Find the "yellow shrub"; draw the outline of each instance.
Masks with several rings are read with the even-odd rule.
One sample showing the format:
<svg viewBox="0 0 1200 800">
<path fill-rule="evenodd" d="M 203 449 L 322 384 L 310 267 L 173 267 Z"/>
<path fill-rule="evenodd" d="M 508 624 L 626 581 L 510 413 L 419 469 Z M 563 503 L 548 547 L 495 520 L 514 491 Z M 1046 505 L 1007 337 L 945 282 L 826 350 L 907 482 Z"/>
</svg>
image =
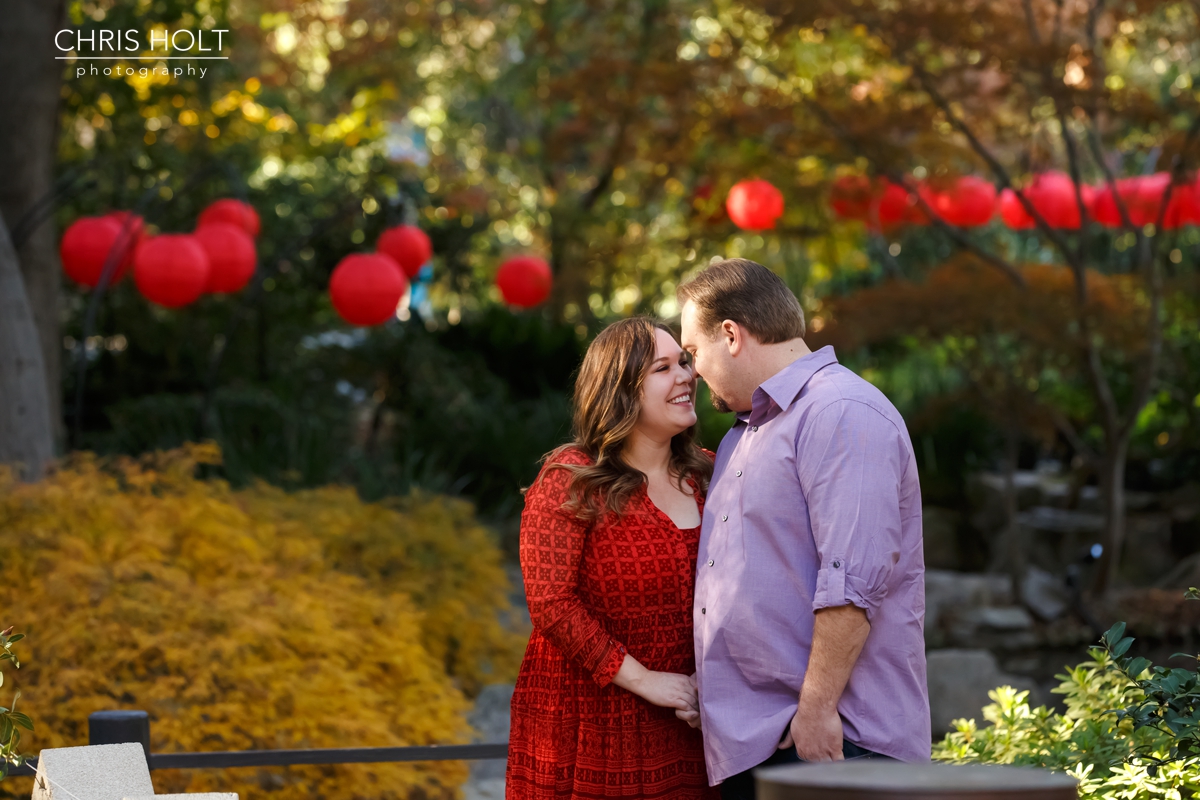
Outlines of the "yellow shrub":
<svg viewBox="0 0 1200 800">
<path fill-rule="evenodd" d="M 22 702 L 38 728 L 24 741 L 28 751 L 87 743 L 87 714 L 100 709 L 137 708 L 150 711 L 154 751 L 223 750 L 436 744 L 467 741 L 465 692 L 485 681 L 510 679 L 522 638 L 500 625 L 495 610 L 507 607 L 507 587 L 498 549 L 462 503 L 418 496 L 390 506 L 362 503 L 351 490 L 334 488 L 288 494 L 265 485 L 234 492 L 223 481 L 195 479 L 196 464 L 219 459 L 214 447 L 193 446 L 152 458 L 104 463 L 90 456 L 75 457 L 45 481 L 31 486 L 0 480 L 0 600 L 5 618 L 30 636 L 20 647 Z M 245 798 L 389 798 L 452 795 L 466 768 L 455 761 L 410 764 L 155 772 L 157 791 L 237 790 Z M 5 781 L 4 793 L 28 797 L 27 779 Z"/>
</svg>

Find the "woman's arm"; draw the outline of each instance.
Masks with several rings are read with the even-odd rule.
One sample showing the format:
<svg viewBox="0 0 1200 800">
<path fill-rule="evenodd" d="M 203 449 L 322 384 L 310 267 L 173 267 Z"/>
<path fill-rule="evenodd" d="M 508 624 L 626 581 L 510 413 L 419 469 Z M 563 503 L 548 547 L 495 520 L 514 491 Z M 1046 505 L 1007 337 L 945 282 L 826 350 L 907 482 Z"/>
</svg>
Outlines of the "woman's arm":
<svg viewBox="0 0 1200 800">
<path fill-rule="evenodd" d="M 527 493 L 520 534 L 520 560 L 532 622 L 544 637 L 591 674 L 598 685 L 605 686 L 611 682 L 657 705 L 683 709 L 696 708 L 695 693 L 686 676 L 649 671 L 626 651 L 624 645 L 612 636 L 582 602 L 578 594 L 579 568 L 589 525 L 563 509 L 571 476 L 569 471 L 547 465 Z"/>
</svg>

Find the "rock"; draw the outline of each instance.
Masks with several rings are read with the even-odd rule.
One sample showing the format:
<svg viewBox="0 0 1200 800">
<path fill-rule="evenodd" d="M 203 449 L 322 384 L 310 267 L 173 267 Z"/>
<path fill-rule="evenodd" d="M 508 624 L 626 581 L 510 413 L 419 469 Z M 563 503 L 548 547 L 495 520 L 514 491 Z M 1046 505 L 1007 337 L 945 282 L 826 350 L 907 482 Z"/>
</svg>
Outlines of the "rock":
<svg viewBox="0 0 1200 800">
<path fill-rule="evenodd" d="M 927 664 L 932 730 L 936 736 L 953 730 L 952 721 L 961 718 L 970 718 L 982 723 L 981 708 L 990 703 L 987 692 L 1000 686 L 1009 685 L 1022 690 L 1036 689 L 1034 681 L 1002 672 L 992 654 L 986 650 L 947 649 L 931 651 L 927 655 Z"/>
<path fill-rule="evenodd" d="M 1037 567 L 1030 567 L 1022 580 L 1021 593 L 1021 600 L 1036 616 L 1045 621 L 1054 621 L 1069 609 L 1070 599 L 1068 591 L 1063 581 L 1052 574 Z"/>
<path fill-rule="evenodd" d="M 926 601 L 925 626 L 927 638 L 936 640 L 941 630 L 955 617 L 976 608 L 993 605 L 1007 606 L 1014 602 L 1010 577 L 1003 575 L 967 573 L 930 569 L 925 572 L 925 597 Z"/>
<path fill-rule="evenodd" d="M 974 609 L 964 617 L 975 623 L 978 627 L 987 628 L 997 631 L 1012 631 L 1025 630 L 1033 627 L 1034 620 L 1026 609 L 1020 606 L 1007 606 L 1005 607 L 985 607 Z"/>
<path fill-rule="evenodd" d="M 477 733 L 475 741 L 482 743 L 507 742 L 509 738 L 511 719 L 510 713 L 511 701 L 514 688 L 512 684 L 498 684 L 485 687 L 477 697 L 474 709 L 468 716 L 468 720 Z M 470 777 L 463 788 L 467 800 L 484 800 L 504 797 L 504 781 L 506 762 L 501 759 L 473 761 L 470 767 Z"/>
<path fill-rule="evenodd" d="M 1047 506 L 1036 506 L 1018 514 L 1017 518 L 1019 523 L 1034 531 L 1061 533 L 1084 533 L 1100 535 L 1104 528 L 1104 515 Z"/>
<path fill-rule="evenodd" d="M 40 752 L 32 796 L 32 800 L 122 800 L 127 797 L 152 796 L 154 792 L 143 746 L 137 743 L 116 744 L 44 749 Z"/>
<path fill-rule="evenodd" d="M 924 559 L 926 568 L 941 569 L 955 569 L 960 567 L 961 561 L 958 538 L 958 532 L 961 516 L 953 510 L 932 506 L 925 506 L 922 511 Z"/>
</svg>

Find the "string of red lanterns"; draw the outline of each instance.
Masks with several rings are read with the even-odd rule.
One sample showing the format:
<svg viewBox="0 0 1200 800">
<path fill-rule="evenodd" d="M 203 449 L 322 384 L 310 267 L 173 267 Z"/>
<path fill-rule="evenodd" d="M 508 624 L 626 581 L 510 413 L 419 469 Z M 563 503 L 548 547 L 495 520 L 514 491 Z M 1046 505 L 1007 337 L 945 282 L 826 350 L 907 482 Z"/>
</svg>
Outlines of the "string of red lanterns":
<svg viewBox="0 0 1200 800">
<path fill-rule="evenodd" d="M 888 181 L 874 181 L 862 175 L 836 177 L 831 186 L 829 202 L 834 215 L 842 219 L 860 220 L 887 230 L 902 225 L 924 225 L 930 223 L 916 196 L 946 223 L 971 229 L 989 224 L 996 215 L 1009 229 L 1026 230 L 1036 227 L 1035 221 L 1012 188 L 997 193 L 993 184 L 971 175 L 945 181 L 914 183 L 911 189 Z M 1022 190 L 1024 197 L 1052 229 L 1077 231 L 1081 226 L 1080 199 L 1089 218 L 1106 227 L 1116 228 L 1124 226 L 1115 196 L 1106 184 L 1095 186 L 1080 184 L 1077 199 L 1075 182 L 1064 172 L 1049 171 L 1036 174 Z M 1116 194 L 1125 206 L 1133 226 L 1157 224 L 1161 215 L 1164 230 L 1173 230 L 1186 225 L 1200 225 L 1200 175 L 1195 181 L 1174 185 L 1165 213 L 1161 206 L 1172 177 L 1167 172 L 1116 180 Z"/>
</svg>

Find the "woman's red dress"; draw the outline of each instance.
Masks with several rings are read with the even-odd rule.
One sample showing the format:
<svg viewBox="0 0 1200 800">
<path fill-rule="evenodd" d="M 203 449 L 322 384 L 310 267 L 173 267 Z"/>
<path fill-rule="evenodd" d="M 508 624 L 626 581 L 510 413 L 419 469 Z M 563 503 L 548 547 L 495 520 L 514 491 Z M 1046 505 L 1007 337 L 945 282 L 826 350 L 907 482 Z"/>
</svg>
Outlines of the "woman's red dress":
<svg viewBox="0 0 1200 800">
<path fill-rule="evenodd" d="M 689 675 L 695 672 L 692 609 L 699 527 L 681 531 L 650 499 L 644 487 L 632 497 L 623 513 L 588 525 L 562 509 L 571 473 L 561 469 L 545 469 L 526 496 L 520 536 L 520 560 L 534 629 L 514 689 L 506 784 L 507 800 L 543 800 L 547 798 L 716 798 L 717 791 L 708 787 L 700 733 L 675 717 L 673 709 L 657 707 L 612 683 L 627 651 L 648 669 Z M 572 449 L 557 457 L 562 463 L 589 463 L 586 455 Z"/>
</svg>

